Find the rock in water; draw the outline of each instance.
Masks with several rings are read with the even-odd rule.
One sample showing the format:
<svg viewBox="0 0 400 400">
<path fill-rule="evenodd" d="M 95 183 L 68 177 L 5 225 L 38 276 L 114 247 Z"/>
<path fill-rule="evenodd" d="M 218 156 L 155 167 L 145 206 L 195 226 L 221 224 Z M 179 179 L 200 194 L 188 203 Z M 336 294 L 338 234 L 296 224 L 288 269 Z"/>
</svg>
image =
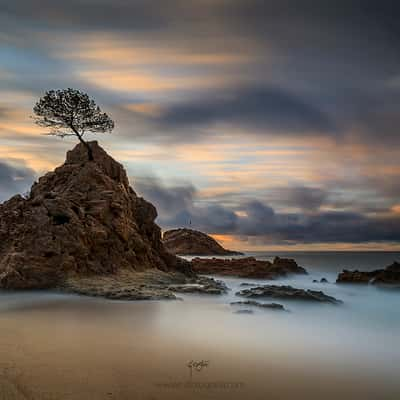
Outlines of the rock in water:
<svg viewBox="0 0 400 400">
<path fill-rule="evenodd" d="M 343 302 L 331 296 L 326 295 L 322 291 L 318 291 L 302 289 L 295 288 L 290 286 L 265 285 L 253 288 L 247 289 L 242 290 L 236 293 L 236 295 L 252 299 L 255 298 L 276 298 L 290 300 L 301 300 L 317 302 L 326 302 L 328 303 L 339 304 Z"/>
<path fill-rule="evenodd" d="M 247 309 L 240 309 L 242 310 L 237 310 L 233 312 L 236 314 L 252 314 L 254 313 L 253 310 Z"/>
<path fill-rule="evenodd" d="M 270 261 L 262 260 L 258 260 L 253 257 L 244 257 L 246 258 L 229 259 L 211 258 L 213 259 L 201 258 L 195 258 L 191 261 L 193 270 L 197 273 L 202 274 L 211 274 L 231 276 L 235 276 L 243 278 L 262 279 L 274 279 L 292 274 L 307 274 L 306 270 L 297 264 L 295 260 L 277 257 L 275 257 L 272 263 Z"/>
<path fill-rule="evenodd" d="M 64 164 L 42 177 L 33 186 L 27 199 L 17 195 L 0 205 L 0 287 L 15 289 L 48 288 L 58 286 L 69 276 L 86 276 L 96 274 L 112 274 L 122 270 L 139 271 L 154 269 L 165 271 L 180 271 L 187 275 L 191 274 L 191 265 L 166 251 L 162 243 L 160 228 L 154 223 L 157 213 L 154 206 L 136 194 L 130 186 L 124 168 L 104 151 L 96 142 L 90 142 L 95 161 L 88 161 L 86 148 L 80 143 L 68 153 Z"/>
<path fill-rule="evenodd" d="M 224 249 L 219 243 L 207 234 L 191 229 L 181 228 L 183 229 L 177 229 L 166 231 L 163 236 L 163 241 L 165 246 L 172 254 L 183 255 L 241 255 L 242 253 Z"/>
<path fill-rule="evenodd" d="M 374 285 L 395 288 L 400 288 L 400 263 L 396 262 L 388 266 L 384 269 L 380 269 L 372 271 L 357 271 L 359 270 L 352 271 L 344 270 L 339 274 L 336 282 L 339 283 L 366 284 L 372 284 Z"/>
</svg>

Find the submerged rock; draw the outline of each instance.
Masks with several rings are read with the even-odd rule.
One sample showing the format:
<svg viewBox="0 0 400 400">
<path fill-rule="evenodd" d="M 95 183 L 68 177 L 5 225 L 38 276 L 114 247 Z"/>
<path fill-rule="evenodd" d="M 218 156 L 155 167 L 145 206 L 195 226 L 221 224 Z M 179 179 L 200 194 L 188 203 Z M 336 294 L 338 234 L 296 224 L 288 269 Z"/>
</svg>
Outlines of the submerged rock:
<svg viewBox="0 0 400 400">
<path fill-rule="evenodd" d="M 291 274 L 307 274 L 306 270 L 298 265 L 295 260 L 276 257 L 273 262 L 258 260 L 253 257 L 245 257 L 247 258 L 229 259 L 222 259 L 214 258 L 210 259 L 200 258 L 194 258 L 191 263 L 194 272 L 202 274 L 210 274 L 234 276 L 244 278 L 273 279 Z"/>
<path fill-rule="evenodd" d="M 33 186 L 28 197 L 24 198 L 18 195 L 0 205 L 0 287 L 12 289 L 25 289 L 59 287 L 65 287 L 71 276 L 75 281 L 80 277 L 111 276 L 119 277 L 121 271 L 136 272 L 150 269 L 167 272 L 179 272 L 188 277 L 194 276 L 189 263 L 169 253 L 162 244 L 160 228 L 154 223 L 157 213 L 154 206 L 136 194 L 130 186 L 123 166 L 110 157 L 96 142 L 89 142 L 95 159 L 88 162 L 86 149 L 81 143 L 68 153 L 64 164 L 40 178 Z M 125 297 L 126 290 L 122 293 L 114 292 L 113 296 Z M 171 291 L 164 295 L 171 296 Z"/>
<path fill-rule="evenodd" d="M 322 278 L 318 281 L 317 279 L 313 279 L 313 281 L 311 282 L 316 283 L 329 283 L 327 279 L 326 278 Z"/>
<path fill-rule="evenodd" d="M 236 314 L 253 314 L 254 312 L 253 310 L 247 309 L 240 309 L 242 310 L 237 310 L 233 312 Z"/>
<path fill-rule="evenodd" d="M 396 262 L 388 266 L 384 269 L 380 269 L 372 271 L 360 271 L 356 270 L 354 271 L 344 270 L 339 274 L 336 282 L 339 283 L 369 284 L 374 284 L 372 285 L 400 288 L 400 263 Z"/>
<path fill-rule="evenodd" d="M 278 303 L 262 303 L 252 300 L 246 300 L 248 301 L 243 301 L 231 302 L 230 304 L 233 306 L 253 306 L 268 309 L 286 311 L 283 305 L 282 305 Z"/>
<path fill-rule="evenodd" d="M 236 295 L 248 298 L 277 298 L 291 300 L 301 300 L 317 302 L 324 302 L 336 304 L 343 302 L 335 298 L 327 295 L 320 291 L 300 289 L 289 286 L 265 285 L 253 288 L 247 289 L 242 290 L 236 293 Z"/>
<path fill-rule="evenodd" d="M 173 254 L 182 255 L 241 255 L 242 253 L 225 249 L 214 239 L 208 235 L 199 231 L 185 228 L 175 229 L 164 232 L 163 237 L 163 241 L 165 248 Z"/>
</svg>

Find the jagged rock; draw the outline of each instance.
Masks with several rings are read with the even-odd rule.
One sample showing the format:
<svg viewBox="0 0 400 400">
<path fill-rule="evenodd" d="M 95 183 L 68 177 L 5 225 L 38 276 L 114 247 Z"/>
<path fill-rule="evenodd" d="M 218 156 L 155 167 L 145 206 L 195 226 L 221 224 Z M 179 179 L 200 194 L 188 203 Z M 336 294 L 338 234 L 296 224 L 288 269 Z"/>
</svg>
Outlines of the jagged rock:
<svg viewBox="0 0 400 400">
<path fill-rule="evenodd" d="M 199 277 L 195 279 L 194 278 L 193 283 L 189 281 L 184 284 L 172 285 L 169 286 L 169 290 L 173 292 L 182 293 L 191 293 L 210 294 L 214 294 L 218 295 L 226 293 L 228 289 L 224 282 L 205 277 Z"/>
<path fill-rule="evenodd" d="M 179 229 L 175 229 L 164 232 L 163 237 L 163 241 L 164 245 L 172 254 L 181 255 L 240 255 L 243 253 L 224 249 L 215 239 L 204 233 L 190 229 L 183 228 Z"/>
<path fill-rule="evenodd" d="M 90 142 L 95 161 L 88 161 L 86 149 L 81 143 L 68 153 L 64 164 L 40 178 L 38 182 L 34 184 L 28 197 L 24 198 L 18 195 L 0 205 L 0 287 L 16 289 L 44 288 L 62 286 L 70 275 L 75 277 L 116 274 L 120 271 L 144 271 L 148 269 L 181 272 L 186 276 L 193 276 L 189 263 L 167 252 L 162 244 L 160 228 L 154 222 L 157 215 L 155 207 L 137 195 L 130 186 L 123 166 L 110 157 L 96 142 Z"/>
<path fill-rule="evenodd" d="M 231 302 L 230 304 L 233 306 L 251 306 L 275 310 L 285 311 L 285 310 L 284 306 L 278 303 L 262 303 L 252 300 L 246 300 L 248 301 L 243 301 Z"/>
<path fill-rule="evenodd" d="M 294 288 L 290 286 L 264 285 L 253 288 L 247 289 L 242 290 L 236 293 L 236 295 L 248 298 L 277 298 L 291 300 L 301 300 L 319 302 L 324 302 L 336 304 L 343 302 L 331 296 L 329 296 L 320 291 L 309 290 Z"/>
<path fill-rule="evenodd" d="M 380 269 L 372 271 L 362 271 L 354 270 L 356 271 L 343 270 L 343 272 L 339 274 L 336 283 L 370 284 L 382 286 L 395 287 L 400 288 L 400 263 L 396 262 L 388 266 L 384 269 Z"/>
<path fill-rule="evenodd" d="M 193 270 L 197 273 L 235 276 L 243 278 L 273 279 L 291 274 L 305 274 L 307 273 L 305 269 L 297 265 L 296 260 L 276 257 L 273 262 L 257 260 L 253 257 L 245 257 L 247 258 L 229 259 L 219 259 L 215 258 L 209 259 L 199 258 L 195 258 L 191 261 Z"/>
<path fill-rule="evenodd" d="M 337 280 L 335 281 L 338 283 L 353 283 L 357 284 L 362 283 L 367 284 L 382 270 L 380 270 L 365 272 L 360 271 L 356 270 L 355 271 L 343 270 L 338 276 Z"/>
<path fill-rule="evenodd" d="M 174 293 L 224 294 L 228 289 L 224 283 L 210 278 L 194 276 L 190 277 L 180 272 L 172 271 L 166 272 L 155 269 L 149 269 L 144 271 L 139 272 L 131 270 L 121 270 L 114 274 L 108 274 L 85 276 L 70 276 L 64 283 L 64 290 L 84 295 L 93 296 L 99 296 L 115 300 L 162 300 L 179 299 Z"/>
</svg>

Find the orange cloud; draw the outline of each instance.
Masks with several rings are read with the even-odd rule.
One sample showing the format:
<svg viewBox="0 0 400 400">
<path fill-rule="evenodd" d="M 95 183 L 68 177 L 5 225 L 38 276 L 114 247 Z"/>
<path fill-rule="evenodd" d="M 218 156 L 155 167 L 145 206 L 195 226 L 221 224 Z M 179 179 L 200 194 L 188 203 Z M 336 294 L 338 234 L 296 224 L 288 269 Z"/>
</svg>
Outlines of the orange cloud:
<svg viewBox="0 0 400 400">
<path fill-rule="evenodd" d="M 128 104 L 124 107 L 129 110 L 133 111 L 137 113 L 142 114 L 149 116 L 154 116 L 156 117 L 161 115 L 162 113 L 162 109 L 159 105 L 151 103 L 136 103 L 132 104 Z"/>
<path fill-rule="evenodd" d="M 400 214 L 400 204 L 396 204 L 398 205 L 394 205 L 391 209 L 392 212 L 396 214 Z"/>
<path fill-rule="evenodd" d="M 19 162 L 22 160 L 26 166 L 34 170 L 39 174 L 41 174 L 52 170 L 59 164 L 60 160 L 58 160 L 56 155 L 52 155 L 45 151 L 40 146 L 36 147 L 27 145 L 25 146 L 10 146 L 2 145 L 0 148 L 0 158 L 4 160 L 10 160 L 11 162 L 15 160 Z"/>
<path fill-rule="evenodd" d="M 73 41 L 74 44 L 79 43 L 78 47 L 69 48 L 68 43 L 64 43 L 62 51 L 56 52 L 57 56 L 64 58 L 104 65 L 118 67 L 168 64 L 188 66 L 193 65 L 222 65 L 231 64 L 236 65 L 242 63 L 250 62 L 254 57 L 248 47 L 242 46 L 239 52 L 236 45 L 235 51 L 229 51 L 225 42 L 225 48 L 206 51 L 198 48 L 194 51 L 192 47 L 188 47 L 182 43 L 175 43 L 175 46 L 165 46 L 161 40 L 157 43 L 153 42 L 145 42 L 138 40 L 128 40 L 122 36 L 102 33 L 96 35 L 80 35 L 78 39 Z"/>
<path fill-rule="evenodd" d="M 185 90 L 188 88 L 207 88 L 221 86 L 223 83 L 222 79 L 215 77 L 208 77 L 164 76 L 161 74 L 143 72 L 131 69 L 122 70 L 106 69 L 83 69 L 77 74 L 88 82 L 102 88 L 124 92 L 147 92 L 177 90 Z"/>
<path fill-rule="evenodd" d="M 247 238 L 233 235 L 222 235 L 212 234 L 211 236 L 226 248 L 239 251 L 272 251 L 276 252 L 299 251 L 377 251 L 400 251 L 400 243 L 377 243 L 373 242 L 367 243 L 342 243 L 340 242 L 336 243 L 298 244 L 294 243 L 289 245 L 280 245 L 274 244 L 270 245 L 261 243 L 256 244 Z"/>
</svg>

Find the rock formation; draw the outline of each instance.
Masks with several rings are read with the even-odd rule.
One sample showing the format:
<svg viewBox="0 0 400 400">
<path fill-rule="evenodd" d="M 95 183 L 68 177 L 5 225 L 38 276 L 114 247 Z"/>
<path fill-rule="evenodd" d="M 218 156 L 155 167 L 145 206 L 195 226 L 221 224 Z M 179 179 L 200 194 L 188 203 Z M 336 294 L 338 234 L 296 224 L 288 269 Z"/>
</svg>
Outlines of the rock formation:
<svg viewBox="0 0 400 400">
<path fill-rule="evenodd" d="M 400 263 L 396 262 L 388 266 L 384 269 L 380 269 L 372 271 L 362 271 L 354 270 L 356 271 L 343 270 L 343 272 L 339 274 L 336 282 L 339 283 L 369 284 L 384 286 L 396 287 L 400 288 Z"/>
<path fill-rule="evenodd" d="M 342 301 L 335 298 L 327 295 L 320 291 L 300 289 L 289 286 L 265 285 L 248 289 L 244 289 L 236 293 L 236 295 L 244 297 L 251 299 L 258 298 L 267 298 L 291 300 L 300 300 L 318 302 L 325 302 L 329 303 L 338 304 L 342 303 Z"/>
<path fill-rule="evenodd" d="M 196 255 L 200 256 L 211 255 L 240 255 L 241 253 L 224 249 L 219 243 L 207 234 L 191 229 L 181 228 L 183 229 L 177 229 L 166 231 L 163 236 L 163 241 L 164 245 L 172 254 L 181 255 Z"/>
<path fill-rule="evenodd" d="M 70 278 L 111 275 L 116 276 L 122 271 L 138 272 L 152 269 L 166 272 L 179 272 L 184 276 L 193 276 L 189 263 L 167 252 L 162 244 L 160 228 L 154 222 L 157 215 L 155 207 L 137 195 L 130 186 L 123 166 L 110 157 L 96 142 L 90 142 L 95 161 L 88 161 L 86 148 L 80 143 L 68 153 L 64 164 L 40 178 L 33 186 L 27 198 L 17 195 L 0 205 L 0 287 L 14 289 L 47 288 L 61 286 Z"/>
<path fill-rule="evenodd" d="M 229 259 L 223 259 L 211 258 L 213 259 L 195 258 L 192 261 L 192 267 L 194 272 L 201 274 L 210 274 L 234 276 L 244 278 L 273 279 L 291 274 L 307 274 L 306 270 L 298 265 L 295 260 L 276 257 L 273 262 L 258 260 L 253 257 L 245 257 L 247 258 Z"/>
</svg>

